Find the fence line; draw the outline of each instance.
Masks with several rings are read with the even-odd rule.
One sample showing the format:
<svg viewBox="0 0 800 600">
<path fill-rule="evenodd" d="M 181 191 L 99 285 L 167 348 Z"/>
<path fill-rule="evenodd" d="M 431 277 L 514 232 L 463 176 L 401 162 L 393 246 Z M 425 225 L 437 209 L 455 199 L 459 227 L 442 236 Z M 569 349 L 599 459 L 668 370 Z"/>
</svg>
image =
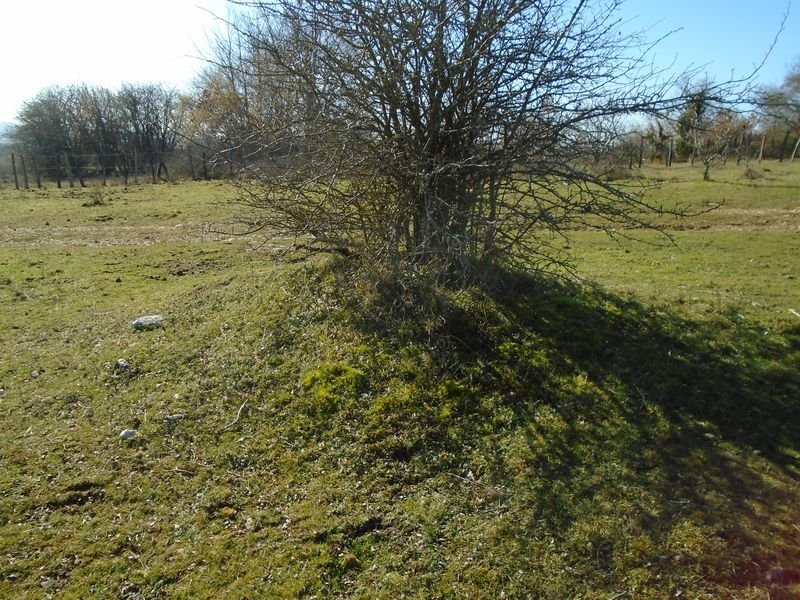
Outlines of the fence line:
<svg viewBox="0 0 800 600">
<path fill-rule="evenodd" d="M 59 188 L 66 182 L 71 188 L 77 184 L 85 186 L 87 180 L 101 179 L 104 186 L 110 180 L 119 178 L 123 184 L 149 178 L 154 183 L 160 180 L 169 181 L 179 178 L 189 177 L 194 180 L 202 179 L 206 180 L 229 177 L 235 173 L 234 166 L 222 155 L 215 155 L 209 160 L 205 151 L 196 156 L 190 147 L 143 160 L 138 152 L 128 153 L 71 154 L 66 152 L 59 154 L 10 153 L 15 189 L 30 189 L 31 176 L 37 188 L 42 188 L 45 181 L 54 181 Z"/>
</svg>

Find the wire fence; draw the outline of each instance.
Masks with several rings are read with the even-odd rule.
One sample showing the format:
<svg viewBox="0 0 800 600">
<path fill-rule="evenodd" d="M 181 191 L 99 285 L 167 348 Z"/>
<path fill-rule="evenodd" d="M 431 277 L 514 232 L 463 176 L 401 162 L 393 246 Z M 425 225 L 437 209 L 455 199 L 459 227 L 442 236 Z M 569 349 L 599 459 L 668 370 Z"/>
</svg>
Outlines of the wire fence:
<svg viewBox="0 0 800 600">
<path fill-rule="evenodd" d="M 163 154 L 143 156 L 136 152 L 128 153 L 83 154 L 73 153 L 47 154 L 35 154 L 15 151 L 6 153 L 4 164 L 0 164 L 0 181 L 13 184 L 18 189 L 40 188 L 53 183 L 58 187 L 69 187 L 116 183 L 126 184 L 133 183 L 167 181 L 172 182 L 183 179 L 202 180 L 218 179 L 233 176 L 234 166 L 220 154 L 194 151 L 190 149 L 180 149 Z"/>
</svg>

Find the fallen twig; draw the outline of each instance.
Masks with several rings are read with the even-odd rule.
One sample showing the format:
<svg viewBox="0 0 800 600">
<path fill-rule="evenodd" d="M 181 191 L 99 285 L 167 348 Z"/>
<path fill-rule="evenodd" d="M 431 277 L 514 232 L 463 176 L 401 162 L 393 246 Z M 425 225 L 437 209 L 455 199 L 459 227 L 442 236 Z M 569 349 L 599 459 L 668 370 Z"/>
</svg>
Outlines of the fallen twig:
<svg viewBox="0 0 800 600">
<path fill-rule="evenodd" d="M 230 422 L 221 429 L 220 433 L 225 432 L 238 422 L 243 410 L 249 401 L 246 399 L 241 405 L 238 410 L 235 419 Z"/>
</svg>

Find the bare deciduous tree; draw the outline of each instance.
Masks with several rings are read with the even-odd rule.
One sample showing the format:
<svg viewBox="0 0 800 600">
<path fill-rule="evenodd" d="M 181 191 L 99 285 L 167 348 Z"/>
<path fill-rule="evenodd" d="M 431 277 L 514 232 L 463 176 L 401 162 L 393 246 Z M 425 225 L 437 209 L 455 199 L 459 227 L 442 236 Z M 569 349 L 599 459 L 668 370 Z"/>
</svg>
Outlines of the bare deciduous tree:
<svg viewBox="0 0 800 600">
<path fill-rule="evenodd" d="M 761 89 L 758 96 L 757 103 L 761 111 L 762 119 L 765 129 L 783 133 L 780 149 L 780 160 L 783 160 L 787 145 L 791 138 L 793 142 L 791 156 L 793 161 L 800 145 L 800 62 L 797 62 L 790 70 L 781 86 Z"/>
<path fill-rule="evenodd" d="M 236 52 L 217 53 L 214 65 L 263 86 L 259 99 L 250 98 L 249 143 L 260 142 L 240 171 L 241 202 L 254 209 L 251 225 L 307 241 L 307 246 L 357 255 L 396 273 L 431 267 L 439 278 L 455 281 L 501 265 L 541 270 L 563 261 L 563 236 L 571 229 L 589 226 L 616 233 L 631 227 L 649 226 L 661 208 L 647 204 L 634 190 L 606 181 L 596 165 L 626 129 L 630 115 L 657 115 L 675 109 L 690 100 L 679 93 L 669 96 L 675 82 L 653 72 L 640 38 L 621 33 L 617 12 L 620 1 L 516 0 L 276 0 L 269 2 L 236 2 L 247 8 L 234 23 Z M 720 96 L 725 85 L 711 90 Z"/>
</svg>

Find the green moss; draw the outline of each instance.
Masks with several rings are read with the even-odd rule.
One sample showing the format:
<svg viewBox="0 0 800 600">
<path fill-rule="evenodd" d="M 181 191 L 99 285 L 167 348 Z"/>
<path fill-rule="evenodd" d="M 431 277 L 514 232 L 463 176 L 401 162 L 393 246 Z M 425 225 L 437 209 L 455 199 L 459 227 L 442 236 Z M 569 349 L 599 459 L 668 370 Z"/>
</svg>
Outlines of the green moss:
<svg viewBox="0 0 800 600">
<path fill-rule="evenodd" d="M 318 368 L 308 371 L 301 377 L 301 385 L 309 396 L 304 408 L 311 414 L 324 416 L 332 414 L 350 402 L 355 401 L 363 390 L 367 381 L 365 374 L 360 370 L 343 363 L 324 364 Z"/>
</svg>

